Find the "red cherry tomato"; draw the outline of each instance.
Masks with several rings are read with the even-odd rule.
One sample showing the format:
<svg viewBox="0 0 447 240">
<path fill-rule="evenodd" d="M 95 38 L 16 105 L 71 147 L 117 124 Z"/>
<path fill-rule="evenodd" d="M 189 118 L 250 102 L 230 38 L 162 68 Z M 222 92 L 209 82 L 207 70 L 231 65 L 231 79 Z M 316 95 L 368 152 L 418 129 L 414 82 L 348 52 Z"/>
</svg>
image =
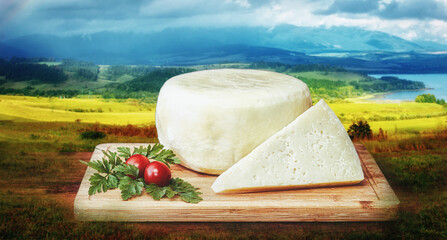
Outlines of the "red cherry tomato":
<svg viewBox="0 0 447 240">
<path fill-rule="evenodd" d="M 136 154 L 127 159 L 126 163 L 127 165 L 131 164 L 137 167 L 139 170 L 138 178 L 143 178 L 146 167 L 150 164 L 150 162 L 146 156 L 140 154 Z M 134 176 L 128 176 L 130 177 L 134 179 L 135 179 Z"/>
<path fill-rule="evenodd" d="M 155 183 L 156 185 L 161 186 L 159 187 L 168 185 L 171 179 L 171 172 L 169 168 L 164 163 L 157 161 L 152 161 L 147 167 L 144 172 L 144 179 L 147 184 Z"/>
</svg>

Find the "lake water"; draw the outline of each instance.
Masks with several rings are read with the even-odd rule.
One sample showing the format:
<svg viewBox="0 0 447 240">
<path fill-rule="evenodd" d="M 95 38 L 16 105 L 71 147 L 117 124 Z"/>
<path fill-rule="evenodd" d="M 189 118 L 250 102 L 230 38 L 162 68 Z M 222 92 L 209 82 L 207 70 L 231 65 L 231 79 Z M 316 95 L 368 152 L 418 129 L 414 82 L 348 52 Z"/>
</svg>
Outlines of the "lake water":
<svg viewBox="0 0 447 240">
<path fill-rule="evenodd" d="M 423 94 L 433 94 L 436 98 L 441 99 L 445 99 L 447 102 L 447 74 L 386 74 L 382 75 L 378 74 L 373 74 L 372 77 L 379 78 L 383 76 L 393 76 L 397 77 L 401 79 L 411 80 L 424 82 L 426 88 L 434 88 L 429 90 L 413 91 L 403 91 L 393 92 L 389 94 L 385 94 L 377 98 L 372 98 L 375 100 L 414 100 L 418 95 Z"/>
</svg>

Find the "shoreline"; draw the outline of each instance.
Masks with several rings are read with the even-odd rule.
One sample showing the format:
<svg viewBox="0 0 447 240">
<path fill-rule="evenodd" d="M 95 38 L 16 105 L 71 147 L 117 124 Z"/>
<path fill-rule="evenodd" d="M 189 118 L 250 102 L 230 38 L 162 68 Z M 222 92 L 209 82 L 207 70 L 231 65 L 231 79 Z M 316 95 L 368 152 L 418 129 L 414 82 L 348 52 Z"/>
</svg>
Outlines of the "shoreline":
<svg viewBox="0 0 447 240">
<path fill-rule="evenodd" d="M 395 93 L 404 92 L 413 92 L 429 90 L 434 90 L 434 88 L 422 88 L 420 89 L 401 90 L 397 90 L 385 92 L 374 93 L 370 95 L 372 95 L 376 98 L 383 98 L 384 95 L 387 95 Z M 405 101 L 410 101 L 408 100 L 402 100 Z"/>
<path fill-rule="evenodd" d="M 447 99 L 446 90 L 447 90 L 446 86 L 447 74 L 439 74 L 435 73 L 429 74 L 422 73 L 408 74 L 388 74 L 379 73 L 375 74 L 368 74 L 372 77 L 378 78 L 382 76 L 392 76 L 407 80 L 423 82 L 426 86 L 424 88 L 408 90 L 401 90 L 386 92 L 379 93 L 375 93 L 370 99 L 371 101 L 384 100 L 389 100 L 407 99 L 402 101 L 414 100 L 418 95 L 426 93 L 427 94 L 433 94 L 437 98 L 443 99 Z"/>
<path fill-rule="evenodd" d="M 367 101 L 382 102 L 388 102 L 392 103 L 405 102 L 413 102 L 414 100 L 394 99 L 384 99 L 386 95 L 387 95 L 400 92 L 414 92 L 428 90 L 434 90 L 434 88 L 421 88 L 421 89 L 401 90 L 397 90 L 385 92 L 372 93 L 366 94 L 362 96 L 351 98 L 346 98 L 346 100 L 353 101 L 359 101 L 363 102 Z"/>
</svg>

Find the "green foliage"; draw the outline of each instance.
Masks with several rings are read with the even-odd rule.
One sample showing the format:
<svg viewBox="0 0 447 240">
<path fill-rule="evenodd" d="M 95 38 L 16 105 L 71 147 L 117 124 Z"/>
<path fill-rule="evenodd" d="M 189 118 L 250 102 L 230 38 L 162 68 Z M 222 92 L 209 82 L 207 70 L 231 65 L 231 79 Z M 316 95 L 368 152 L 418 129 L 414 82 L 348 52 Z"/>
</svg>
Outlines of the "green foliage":
<svg viewBox="0 0 447 240">
<path fill-rule="evenodd" d="M 80 68 L 76 70 L 74 76 L 75 79 L 83 81 L 95 81 L 97 78 L 97 72 L 93 72 L 89 70 L 82 68 Z"/>
<path fill-rule="evenodd" d="M 106 155 L 104 157 L 101 161 L 99 160 L 94 160 L 89 162 L 81 161 L 80 162 L 94 169 L 100 173 L 109 174 L 111 174 L 113 169 L 118 165 L 122 164 L 122 160 L 119 158 L 117 158 L 116 153 L 110 152 L 102 152 Z"/>
<path fill-rule="evenodd" d="M 382 83 L 381 86 L 385 91 L 402 90 L 412 90 L 425 88 L 425 84 L 423 82 L 407 80 L 405 79 L 399 79 L 398 77 L 390 76 L 384 76 L 380 78 L 380 80 L 385 82 L 385 84 Z"/>
<path fill-rule="evenodd" d="M 148 158 L 158 161 L 162 162 L 168 166 L 169 168 L 171 164 L 180 164 L 181 160 L 180 159 L 176 157 L 172 150 L 164 149 L 162 144 L 157 143 L 152 146 L 150 145 L 147 147 L 140 146 L 139 148 L 134 148 L 133 152 L 131 154 L 130 148 L 126 147 L 118 147 L 117 149 L 119 156 L 124 158 L 126 159 L 132 156 L 132 155 L 139 154 L 146 156 Z"/>
<path fill-rule="evenodd" d="M 333 71 L 317 72 L 314 75 L 309 72 L 302 73 L 298 72 L 292 74 L 300 79 L 307 84 L 314 98 L 324 98 L 328 99 L 339 98 L 339 99 L 359 96 L 366 92 L 367 93 L 385 92 L 388 91 L 425 88 L 425 85 L 421 82 L 411 81 L 397 78 L 395 77 L 383 77 L 380 79 L 364 76 L 358 73 L 356 75 L 345 73 L 343 76 L 339 71 L 333 70 Z M 319 69 L 317 66 L 315 69 Z"/>
<path fill-rule="evenodd" d="M 415 102 L 426 103 L 436 103 L 436 97 L 432 94 L 420 94 L 422 95 L 418 95 L 415 99 Z"/>
<path fill-rule="evenodd" d="M 193 203 L 199 203 L 202 199 L 199 195 L 203 194 L 197 191 L 197 189 L 189 183 L 179 178 L 171 179 L 169 186 L 160 187 L 155 184 L 150 184 L 146 186 L 146 191 L 152 196 L 154 200 L 159 200 L 164 197 L 171 198 L 178 194 L 182 200 L 186 202 Z"/>
<path fill-rule="evenodd" d="M 122 173 L 122 174 L 117 175 L 122 177 L 126 175 L 135 177 L 136 178 L 139 174 L 139 170 L 135 165 L 119 164 L 121 165 L 117 165 L 113 170 L 117 172 Z"/>
<path fill-rule="evenodd" d="M 320 98 L 329 99 L 334 99 L 334 98 L 338 99 L 352 97 L 359 96 L 364 92 L 360 90 L 356 90 L 353 86 L 349 85 L 346 81 L 339 80 L 333 81 L 334 80 L 318 79 L 310 78 L 302 76 L 298 73 L 293 75 L 297 76 L 301 80 L 306 83 L 310 90 L 311 94 L 314 99 L 322 99 Z"/>
<path fill-rule="evenodd" d="M 261 61 L 259 62 L 255 62 L 250 64 L 248 68 L 253 69 L 267 69 L 272 70 L 278 72 L 304 72 L 313 71 L 334 72 L 347 72 L 347 70 L 342 67 L 338 66 L 323 64 L 296 64 L 294 65 L 275 62 L 267 62 Z"/>
<path fill-rule="evenodd" d="M 143 191 L 144 187 L 144 180 L 141 178 L 137 179 L 133 179 L 127 176 L 125 176 L 121 178 L 119 183 L 119 187 L 121 191 L 121 196 L 123 200 L 127 200 L 135 196 L 140 196 Z"/>
<path fill-rule="evenodd" d="M 95 160 L 87 162 L 81 160 L 80 162 L 98 171 L 92 175 L 89 180 L 90 182 L 89 195 L 92 195 L 96 193 L 100 193 L 101 191 L 105 192 L 110 189 L 118 188 L 118 174 L 117 176 L 115 168 L 124 162 L 118 157 L 116 153 L 103 151 L 104 155 L 103 160 Z"/>
<path fill-rule="evenodd" d="M 171 164 L 180 164 L 181 162 L 181 160 L 175 156 L 175 155 L 171 150 L 163 149 L 153 158 L 154 160 L 162 162 L 168 166 L 169 168 Z"/>
<path fill-rule="evenodd" d="M 146 192 L 152 196 L 154 200 L 156 200 L 158 201 L 165 196 L 169 198 L 173 198 L 171 197 L 175 196 L 176 192 L 172 190 L 172 186 L 170 185 L 162 187 L 159 186 L 153 183 L 150 184 L 145 187 L 146 191 Z"/>
<path fill-rule="evenodd" d="M 146 155 L 148 158 L 152 158 L 156 157 L 159 152 L 162 151 L 163 147 L 163 145 L 157 143 L 152 147 L 149 145 L 147 149 Z M 180 162 L 176 162 L 176 164 L 180 164 Z M 171 155 L 172 157 L 173 152 L 171 151 L 172 154 Z M 159 156 L 158 158 L 160 158 Z"/>
<path fill-rule="evenodd" d="M 177 75 L 193 71 L 192 69 L 178 68 L 162 68 L 157 70 L 156 70 L 130 81 L 115 85 L 111 85 L 116 88 L 118 92 L 136 92 L 143 91 L 154 92 L 158 92 L 164 83 L 170 78 Z"/>
<path fill-rule="evenodd" d="M 75 73 L 80 69 L 91 72 L 92 73 L 97 74 L 99 69 L 99 66 L 91 62 L 77 60 L 71 59 L 63 59 L 62 62 L 62 64 L 60 65 L 63 69 L 65 71 Z"/>
<path fill-rule="evenodd" d="M 315 89 L 324 88 L 327 90 L 332 91 L 337 90 L 341 87 L 343 87 L 348 86 L 347 82 L 339 80 L 337 81 L 326 80 L 320 79 L 311 79 L 298 75 L 298 78 L 307 84 L 309 88 Z"/>
<path fill-rule="evenodd" d="M 385 168 L 388 175 L 393 179 L 399 182 L 400 185 L 406 186 L 410 187 L 413 191 L 422 192 L 426 192 L 432 190 L 438 186 L 447 185 L 447 175 L 445 174 L 447 171 L 447 159 L 441 157 L 436 155 L 430 157 L 414 154 L 416 155 L 411 155 L 387 158 L 386 161 L 379 159 L 381 165 Z"/>
<path fill-rule="evenodd" d="M 34 87 L 29 86 L 21 89 L 17 89 L 0 87 L 0 95 L 18 95 L 31 96 L 52 97 L 56 97 L 61 96 L 69 98 L 71 98 L 80 94 L 80 91 L 76 90 L 44 90 L 34 89 Z"/>
<path fill-rule="evenodd" d="M 413 90 L 425 88 L 425 84 L 422 82 L 407 80 L 389 76 L 384 76 L 379 79 L 368 77 L 365 79 L 357 81 L 353 81 L 348 84 L 353 86 L 357 89 L 367 92 L 373 93 L 378 92 L 383 92 L 401 90 Z"/>
<path fill-rule="evenodd" d="M 157 98 L 159 90 L 166 81 L 170 78 L 177 75 L 193 71 L 192 69 L 180 68 L 157 68 L 156 70 L 152 70 L 147 74 L 140 76 L 135 79 L 122 83 L 113 83 L 106 86 L 106 91 L 96 92 L 100 94 L 105 98 L 109 98 L 124 99 L 130 98 L 139 99 L 143 99 L 148 102 L 155 102 Z"/>
<path fill-rule="evenodd" d="M 124 75 L 130 75 L 136 77 L 146 74 L 158 69 L 158 68 L 151 66 L 135 66 L 117 65 L 113 65 L 108 67 L 106 71 L 104 72 L 104 76 L 108 79 L 115 81 L 120 77 Z"/>
<path fill-rule="evenodd" d="M 370 139 L 372 136 L 372 131 L 367 121 L 360 120 L 356 123 L 352 123 L 352 125 L 348 128 L 347 132 L 351 139 Z"/>
<path fill-rule="evenodd" d="M 444 99 L 438 99 L 432 94 L 420 94 L 422 95 L 418 95 L 415 99 L 415 102 L 424 103 L 436 103 L 442 105 L 444 105 L 446 103 Z"/>
<path fill-rule="evenodd" d="M 117 179 L 115 176 L 111 175 L 104 176 L 97 173 L 94 173 L 89 179 L 91 185 L 88 191 L 88 195 L 92 195 L 96 193 L 100 193 L 101 191 L 105 192 L 110 189 L 116 188 L 117 186 Z"/>
<path fill-rule="evenodd" d="M 170 184 L 177 195 L 178 194 L 183 201 L 193 203 L 197 203 L 201 201 L 202 199 L 199 195 L 203 194 L 201 192 L 197 192 L 197 188 L 196 188 L 189 183 L 179 178 L 174 178 L 176 179 L 172 179 Z"/>
<path fill-rule="evenodd" d="M 10 62 L 0 58 L 0 76 L 5 76 L 6 80 L 15 82 L 32 80 L 36 81 L 40 83 L 61 83 L 67 81 L 68 77 L 64 72 L 61 67 L 57 66 L 48 66 L 44 64 L 29 63 L 23 62 L 16 62 L 12 59 Z"/>
<path fill-rule="evenodd" d="M 71 59 L 63 59 L 61 64 L 60 67 L 66 72 L 71 75 L 71 78 L 82 81 L 96 81 L 98 77 L 99 71 L 99 66 L 91 62 L 82 61 Z"/>
<path fill-rule="evenodd" d="M 55 58 L 47 57 L 31 57 L 27 58 L 23 57 L 13 57 L 9 60 L 12 62 L 19 63 L 39 63 L 43 62 L 54 63 L 56 62 L 56 59 Z"/>
<path fill-rule="evenodd" d="M 85 131 L 80 134 L 80 135 L 82 139 L 101 139 L 106 137 L 106 134 L 104 132 L 98 131 Z"/>
</svg>

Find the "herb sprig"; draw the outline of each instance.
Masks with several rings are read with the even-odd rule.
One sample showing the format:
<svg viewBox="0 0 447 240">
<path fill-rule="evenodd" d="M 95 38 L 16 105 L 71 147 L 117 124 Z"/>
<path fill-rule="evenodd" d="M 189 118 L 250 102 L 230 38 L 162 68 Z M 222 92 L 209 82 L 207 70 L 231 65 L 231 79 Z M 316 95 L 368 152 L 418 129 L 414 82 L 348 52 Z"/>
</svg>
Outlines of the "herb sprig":
<svg viewBox="0 0 447 240">
<path fill-rule="evenodd" d="M 168 186 L 160 187 L 153 183 L 147 185 L 143 178 L 138 178 L 139 169 L 133 165 L 127 165 L 123 159 L 127 159 L 136 154 L 140 154 L 144 155 L 150 159 L 162 162 L 168 166 L 181 163 L 180 159 L 176 157 L 172 150 L 163 149 L 163 145 L 157 143 L 153 146 L 149 145 L 146 147 L 141 146 L 132 150 L 127 147 L 118 147 L 116 152 L 106 151 L 102 151 L 104 155 L 102 162 L 98 160 L 87 162 L 81 160 L 80 162 L 98 171 L 89 178 L 90 184 L 88 194 L 93 195 L 97 193 L 105 192 L 108 190 L 118 188 L 121 190 L 121 196 L 123 200 L 127 200 L 133 197 L 141 195 L 144 190 L 155 200 L 159 200 L 164 197 L 171 198 L 178 196 L 182 200 L 189 203 L 197 203 L 203 200 L 200 196 L 202 193 L 196 188 L 189 183 L 179 178 L 172 178 Z"/>
</svg>

